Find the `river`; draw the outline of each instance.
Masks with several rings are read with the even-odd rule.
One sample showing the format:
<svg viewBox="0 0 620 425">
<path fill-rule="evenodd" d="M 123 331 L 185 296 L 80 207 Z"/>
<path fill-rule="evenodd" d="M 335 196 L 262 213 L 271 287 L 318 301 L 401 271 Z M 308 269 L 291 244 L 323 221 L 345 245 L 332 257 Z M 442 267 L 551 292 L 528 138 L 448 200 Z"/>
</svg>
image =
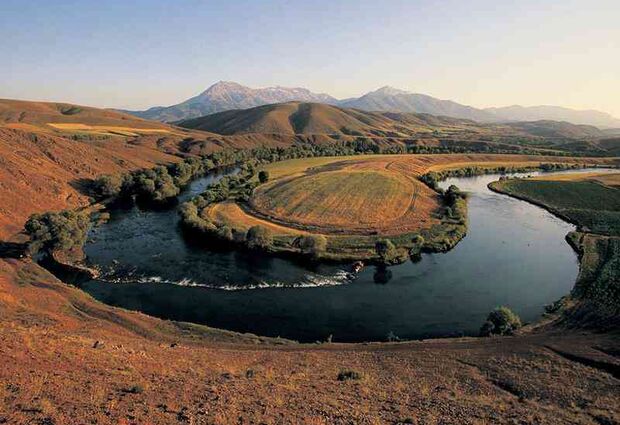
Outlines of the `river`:
<svg viewBox="0 0 620 425">
<path fill-rule="evenodd" d="M 490 310 L 499 305 L 507 305 L 527 321 L 538 319 L 546 305 L 569 293 L 578 273 L 578 259 L 563 237 L 575 228 L 541 208 L 488 190 L 487 183 L 499 179 L 499 174 L 452 179 L 442 182 L 442 188 L 454 184 L 470 194 L 468 235 L 450 252 L 439 254 L 423 254 L 420 261 L 407 263 L 384 270 L 369 266 L 356 275 L 348 273 L 345 267 L 333 265 L 307 266 L 289 260 L 240 251 L 221 249 L 216 241 L 204 246 L 191 246 L 182 236 L 176 209 L 157 211 L 142 210 L 137 207 L 111 210 L 111 221 L 92 230 L 85 248 L 89 263 L 100 268 L 103 273 L 99 279 L 80 283 L 81 288 L 103 302 L 163 318 L 205 324 L 214 327 L 269 336 L 279 336 L 305 342 L 332 340 L 341 342 L 384 341 L 390 336 L 405 339 L 467 335 L 475 335 Z M 213 175 L 194 181 L 179 197 L 181 202 L 201 192 L 220 176 Z"/>
</svg>

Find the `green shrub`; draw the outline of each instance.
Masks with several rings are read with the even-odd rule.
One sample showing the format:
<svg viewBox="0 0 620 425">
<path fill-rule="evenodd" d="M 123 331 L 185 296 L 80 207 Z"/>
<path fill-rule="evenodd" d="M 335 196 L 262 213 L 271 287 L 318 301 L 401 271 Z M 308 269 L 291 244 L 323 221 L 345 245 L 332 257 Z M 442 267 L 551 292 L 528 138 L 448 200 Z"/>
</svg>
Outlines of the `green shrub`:
<svg viewBox="0 0 620 425">
<path fill-rule="evenodd" d="M 247 233 L 246 241 L 248 248 L 258 248 L 265 249 L 270 248 L 273 244 L 273 237 L 271 231 L 263 226 L 257 225 L 250 228 Z"/>
<path fill-rule="evenodd" d="M 230 227 L 226 225 L 222 225 L 217 229 L 217 233 L 218 237 L 224 240 L 228 241 L 232 241 L 233 239 L 233 233 Z"/>
<path fill-rule="evenodd" d="M 384 264 L 388 264 L 394 260 L 397 256 L 397 252 L 394 244 L 388 239 L 383 239 L 377 241 L 375 245 L 375 251 L 376 253 Z"/>
<path fill-rule="evenodd" d="M 42 250 L 46 251 L 50 253 L 57 250 L 64 251 L 84 245 L 90 225 L 89 214 L 85 212 L 67 211 L 60 212 L 50 212 L 42 214 L 33 214 L 25 224 L 25 229 L 31 240 L 29 246 L 29 250 L 33 254 Z"/>
<path fill-rule="evenodd" d="M 326 250 L 327 246 L 327 240 L 325 236 L 321 235 L 303 235 L 295 239 L 294 244 L 296 246 L 298 246 L 302 253 L 311 255 L 317 257 L 321 255 Z"/>
<path fill-rule="evenodd" d="M 123 186 L 123 177 L 118 175 L 104 175 L 95 179 L 94 186 L 94 191 L 97 196 L 106 198 L 115 196 L 119 195 Z"/>
<path fill-rule="evenodd" d="M 258 174 L 258 176 L 260 183 L 266 183 L 269 179 L 270 177 L 269 172 L 265 171 L 266 170 L 261 170 Z"/>
<path fill-rule="evenodd" d="M 507 307 L 501 306 L 492 311 L 488 316 L 485 322 L 480 329 L 480 334 L 483 336 L 498 335 L 511 335 L 522 326 L 520 317 Z"/>
<path fill-rule="evenodd" d="M 362 374 L 356 371 L 352 370 L 342 370 L 344 371 L 340 371 L 337 377 L 338 381 L 357 380 L 361 380 L 363 376 L 362 375 Z"/>
</svg>

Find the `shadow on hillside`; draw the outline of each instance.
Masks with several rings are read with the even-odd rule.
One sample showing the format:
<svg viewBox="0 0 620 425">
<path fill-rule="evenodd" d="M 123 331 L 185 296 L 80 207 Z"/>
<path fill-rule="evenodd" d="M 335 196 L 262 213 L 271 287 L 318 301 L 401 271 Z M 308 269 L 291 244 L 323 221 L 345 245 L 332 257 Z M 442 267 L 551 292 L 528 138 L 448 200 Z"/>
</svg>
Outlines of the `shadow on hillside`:
<svg viewBox="0 0 620 425">
<path fill-rule="evenodd" d="M 1 241 L 0 239 L 0 258 L 22 258 L 26 256 L 27 244 L 25 243 L 20 243 Z"/>
<path fill-rule="evenodd" d="M 93 186 L 94 180 L 89 178 L 81 178 L 70 181 L 69 185 L 83 195 L 92 197 L 94 195 Z"/>
</svg>

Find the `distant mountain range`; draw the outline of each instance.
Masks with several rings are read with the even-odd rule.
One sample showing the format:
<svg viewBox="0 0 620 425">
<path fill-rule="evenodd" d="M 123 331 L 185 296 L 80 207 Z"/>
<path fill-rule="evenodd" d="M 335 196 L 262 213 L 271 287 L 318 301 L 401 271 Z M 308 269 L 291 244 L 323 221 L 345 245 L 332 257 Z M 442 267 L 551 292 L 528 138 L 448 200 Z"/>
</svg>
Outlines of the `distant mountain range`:
<svg viewBox="0 0 620 425">
<path fill-rule="evenodd" d="M 326 94 L 316 94 L 304 88 L 273 87 L 258 89 L 254 89 L 232 82 L 220 81 L 198 95 L 178 104 L 166 107 L 153 107 L 144 111 L 124 111 L 142 118 L 161 121 L 170 122 L 199 117 L 223 111 L 239 109 L 245 109 L 263 105 L 294 101 L 314 102 L 332 104 L 338 100 Z"/>
<path fill-rule="evenodd" d="M 592 125 L 602 128 L 620 128 L 620 120 L 604 112 L 592 110 L 577 110 L 555 106 L 534 106 L 530 107 L 514 106 L 482 109 L 460 104 L 449 100 L 442 100 L 427 95 L 405 91 L 386 86 L 357 98 L 339 100 L 327 94 L 318 94 L 304 88 L 271 87 L 259 89 L 254 89 L 232 82 L 221 81 L 213 85 L 200 94 L 181 103 L 167 107 L 157 106 L 144 111 L 124 111 L 142 118 L 167 122 L 171 122 L 189 119 L 229 110 L 246 109 L 263 105 L 295 101 L 327 104 L 369 111 L 412 113 L 424 113 L 433 115 L 472 120 L 485 123 L 519 121 L 530 121 L 545 120 L 564 121 L 576 124 Z"/>
<path fill-rule="evenodd" d="M 548 105 L 527 107 L 516 105 L 512 106 L 496 108 L 486 108 L 485 111 L 491 113 L 501 120 L 514 121 L 528 121 L 545 120 L 564 121 L 576 124 L 593 125 L 602 128 L 620 128 L 620 119 L 616 118 L 605 112 L 594 110 L 576 110 L 568 108 Z"/>
</svg>

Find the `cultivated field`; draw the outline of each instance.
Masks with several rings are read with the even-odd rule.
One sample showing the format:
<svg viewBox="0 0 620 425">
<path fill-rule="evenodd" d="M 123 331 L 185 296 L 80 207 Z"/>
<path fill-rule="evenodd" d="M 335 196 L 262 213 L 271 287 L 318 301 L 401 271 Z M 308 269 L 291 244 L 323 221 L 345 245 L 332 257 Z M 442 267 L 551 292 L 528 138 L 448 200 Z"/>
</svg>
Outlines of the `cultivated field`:
<svg viewBox="0 0 620 425">
<path fill-rule="evenodd" d="M 511 179 L 494 183 L 490 186 L 494 189 L 545 207 L 560 216 L 594 233 L 609 235 L 620 235 L 620 189 L 605 184 L 592 175 L 569 174 L 560 176 L 543 176 L 533 179 Z M 603 179 L 613 183 L 618 180 L 618 175 L 606 175 Z"/>
<path fill-rule="evenodd" d="M 48 123 L 46 124 L 56 129 L 64 131 L 89 133 L 103 135 L 137 136 L 143 134 L 166 134 L 171 133 L 171 129 L 156 129 L 115 126 L 95 125 L 90 125 L 78 123 Z"/>
<path fill-rule="evenodd" d="M 211 221 L 244 231 L 258 224 L 269 228 L 285 247 L 295 235 L 311 233 L 328 236 L 328 251 L 349 252 L 370 252 L 378 238 L 387 237 L 403 248 L 410 247 L 412 235 L 419 234 L 436 249 L 452 245 L 447 240 L 457 240 L 457 222 L 449 219 L 440 195 L 419 181 L 419 176 L 427 172 L 471 166 L 495 168 L 501 166 L 512 167 L 535 166 L 549 162 L 600 164 L 613 164 L 617 160 L 486 154 L 448 154 L 444 155 L 377 155 L 294 159 L 270 164 L 263 168 L 270 173 L 271 181 L 256 188 L 248 203 L 226 202 L 209 206 L 203 213 Z"/>
<path fill-rule="evenodd" d="M 400 173 L 383 170 L 359 170 L 345 168 L 341 170 L 311 173 L 300 177 L 280 180 L 258 188 L 251 201 L 251 206 L 264 215 L 274 217 L 282 221 L 313 226 L 317 228 L 335 228 L 344 229 L 363 227 L 381 228 L 388 223 L 392 223 L 406 214 L 409 209 L 416 210 L 412 200 L 417 196 L 421 198 L 418 203 L 418 209 L 425 208 L 425 213 L 431 212 L 437 206 L 437 196 L 418 182 L 413 181 Z"/>
</svg>

